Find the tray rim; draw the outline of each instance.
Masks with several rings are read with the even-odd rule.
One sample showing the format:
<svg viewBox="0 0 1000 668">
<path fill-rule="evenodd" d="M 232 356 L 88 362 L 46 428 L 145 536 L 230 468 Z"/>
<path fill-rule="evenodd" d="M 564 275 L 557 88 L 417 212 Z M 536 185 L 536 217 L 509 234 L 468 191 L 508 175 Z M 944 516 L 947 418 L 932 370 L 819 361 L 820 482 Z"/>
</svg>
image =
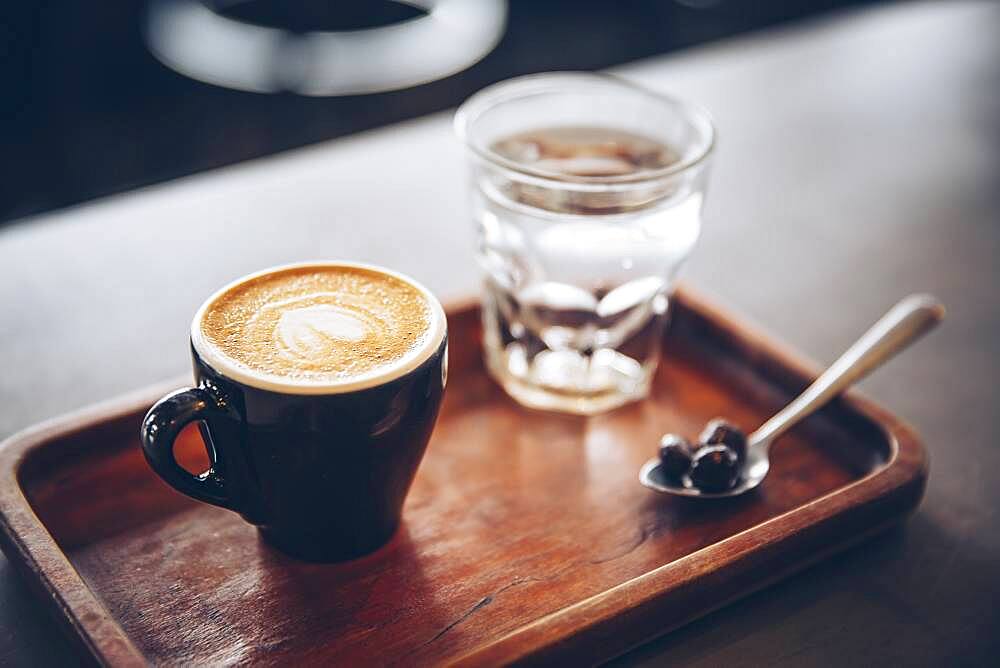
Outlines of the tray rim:
<svg viewBox="0 0 1000 668">
<path fill-rule="evenodd" d="M 928 456 L 917 434 L 910 425 L 854 390 L 841 398 L 849 408 L 881 427 L 891 447 L 890 459 L 867 474 L 820 497 L 590 597 L 538 618 L 457 658 L 455 665 L 538 663 L 566 657 L 573 641 L 573 655 L 593 659 L 599 654 L 579 650 L 581 638 L 595 650 L 622 626 L 661 610 L 673 595 L 681 596 L 685 585 L 707 573 L 734 570 L 744 561 L 795 539 L 797 534 L 817 529 L 852 512 L 883 502 L 890 506 L 885 518 L 833 546 L 811 550 L 806 540 L 804 557 L 736 589 L 711 606 L 694 607 L 689 614 L 675 613 L 636 635 L 627 643 L 617 642 L 618 654 L 771 584 L 900 521 L 914 511 L 922 498 L 928 473 Z M 48 606 L 78 648 L 103 665 L 148 665 L 148 659 L 83 579 L 33 509 L 20 484 L 20 468 L 34 450 L 55 439 L 67 437 L 143 409 L 165 393 L 191 381 L 184 375 L 88 406 L 13 434 L 0 444 L 0 545 L 14 566 Z M 811 380 L 820 367 L 754 323 L 733 313 L 682 281 L 673 296 L 740 346 L 750 347 L 791 375 Z M 476 296 L 450 300 L 444 307 L 448 314 L 479 307 Z"/>
</svg>

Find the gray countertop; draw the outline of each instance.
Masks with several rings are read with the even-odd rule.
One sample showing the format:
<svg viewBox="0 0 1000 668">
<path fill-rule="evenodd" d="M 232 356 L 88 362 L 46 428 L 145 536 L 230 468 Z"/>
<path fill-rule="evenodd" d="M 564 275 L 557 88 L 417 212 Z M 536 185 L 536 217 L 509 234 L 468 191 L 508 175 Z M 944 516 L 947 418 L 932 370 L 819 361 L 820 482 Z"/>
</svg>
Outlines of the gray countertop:
<svg viewBox="0 0 1000 668">
<path fill-rule="evenodd" d="M 626 66 L 621 73 L 656 88 L 694 99 L 713 111 L 720 135 L 701 241 L 684 277 L 821 362 L 829 362 L 900 296 L 913 291 L 933 291 L 950 309 L 944 327 L 864 383 L 862 390 L 917 426 L 931 453 L 931 476 L 924 503 L 908 524 L 631 653 L 620 663 L 705 665 L 980 664 L 996 662 L 1000 621 L 1000 449 L 992 432 L 1000 364 L 1000 5 L 956 2 L 905 4 L 849 13 Z M 448 115 L 439 115 L 119 196 L 0 228 L 0 439 L 43 419 L 185 372 L 189 364 L 185 341 L 189 319 L 205 294 L 238 275 L 272 264 L 311 258 L 348 258 L 385 264 L 415 276 L 447 300 L 477 289 L 461 151 L 451 137 Z M 0 556 L 0 665 L 47 665 L 71 661 L 69 646 L 4 558 Z"/>
</svg>

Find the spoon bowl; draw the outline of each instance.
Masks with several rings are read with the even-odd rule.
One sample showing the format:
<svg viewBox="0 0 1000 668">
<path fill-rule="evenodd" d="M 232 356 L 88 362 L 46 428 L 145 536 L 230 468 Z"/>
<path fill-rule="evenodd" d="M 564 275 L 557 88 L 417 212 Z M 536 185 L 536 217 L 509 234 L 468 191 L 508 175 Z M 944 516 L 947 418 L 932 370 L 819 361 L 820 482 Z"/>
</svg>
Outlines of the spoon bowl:
<svg viewBox="0 0 1000 668">
<path fill-rule="evenodd" d="M 690 497 L 713 498 L 724 498 L 741 495 L 757 487 L 769 472 L 770 464 L 767 445 L 750 443 L 746 458 L 741 468 L 741 475 L 733 487 L 725 490 L 709 492 L 701 490 L 692 483 L 688 475 L 684 475 L 679 481 L 673 480 L 664 474 L 658 457 L 651 458 L 640 469 L 640 483 L 655 491 Z"/>
<path fill-rule="evenodd" d="M 891 309 L 863 335 L 798 397 L 749 436 L 746 456 L 736 483 L 733 487 L 723 490 L 703 491 L 693 484 L 688 474 L 676 479 L 666 475 L 658 458 L 649 459 L 640 469 L 639 480 L 641 484 L 657 492 L 689 497 L 710 498 L 725 498 L 741 495 L 759 486 L 770 470 L 769 448 L 772 443 L 794 425 L 820 408 L 848 387 L 868 374 L 935 326 L 943 317 L 945 310 L 939 301 L 928 295 L 912 295 L 903 299 Z"/>
</svg>

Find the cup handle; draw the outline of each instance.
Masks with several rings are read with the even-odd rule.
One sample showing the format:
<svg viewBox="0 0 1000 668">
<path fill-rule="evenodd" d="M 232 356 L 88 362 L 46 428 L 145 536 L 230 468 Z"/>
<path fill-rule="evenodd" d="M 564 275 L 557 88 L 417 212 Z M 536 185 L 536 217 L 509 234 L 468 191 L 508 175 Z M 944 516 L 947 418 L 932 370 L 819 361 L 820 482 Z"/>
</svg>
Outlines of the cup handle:
<svg viewBox="0 0 1000 668">
<path fill-rule="evenodd" d="M 174 455 L 174 443 L 181 430 L 191 422 L 204 420 L 213 415 L 225 415 L 210 393 L 200 388 L 187 388 L 173 392 L 160 399 L 149 411 L 143 420 L 140 432 L 141 443 L 144 455 L 151 468 L 166 482 L 180 492 L 197 500 L 230 509 L 234 509 L 223 478 L 216 469 L 218 461 L 214 446 L 210 441 L 205 443 L 211 463 L 208 470 L 199 475 L 193 475 L 178 464 Z"/>
</svg>

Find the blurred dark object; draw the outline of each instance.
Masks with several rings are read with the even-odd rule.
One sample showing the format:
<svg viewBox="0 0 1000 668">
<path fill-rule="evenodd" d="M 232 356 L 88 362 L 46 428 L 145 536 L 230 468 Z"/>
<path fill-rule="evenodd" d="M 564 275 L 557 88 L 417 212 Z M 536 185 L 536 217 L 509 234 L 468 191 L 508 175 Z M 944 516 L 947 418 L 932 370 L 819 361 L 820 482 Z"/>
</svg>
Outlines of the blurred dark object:
<svg viewBox="0 0 1000 668">
<path fill-rule="evenodd" d="M 287 94 L 265 95 L 228 90 L 191 80 L 164 67 L 149 52 L 142 37 L 144 3 L 131 0 L 86 3 L 76 0 L 69 2 L 7 2 L 0 23 L 0 221 L 38 212 L 450 108 L 487 84 L 521 74 L 558 69 L 597 69 L 846 6 L 871 4 L 872 0 L 762 0 L 753 4 L 731 0 L 552 0 L 510 0 L 507 30 L 496 49 L 473 67 L 443 80 L 400 91 L 349 97 L 313 98 Z M 265 0 L 229 3 L 223 14 L 262 25 L 291 30 L 348 30 L 389 24 L 419 16 L 421 10 L 385 0 L 349 3 Z"/>
</svg>

